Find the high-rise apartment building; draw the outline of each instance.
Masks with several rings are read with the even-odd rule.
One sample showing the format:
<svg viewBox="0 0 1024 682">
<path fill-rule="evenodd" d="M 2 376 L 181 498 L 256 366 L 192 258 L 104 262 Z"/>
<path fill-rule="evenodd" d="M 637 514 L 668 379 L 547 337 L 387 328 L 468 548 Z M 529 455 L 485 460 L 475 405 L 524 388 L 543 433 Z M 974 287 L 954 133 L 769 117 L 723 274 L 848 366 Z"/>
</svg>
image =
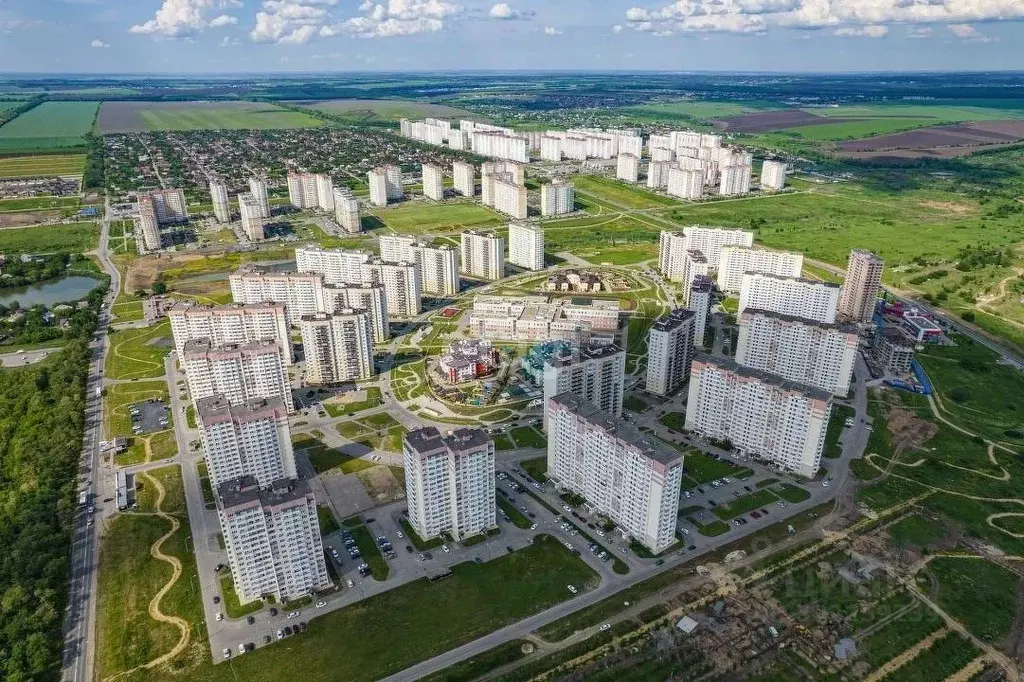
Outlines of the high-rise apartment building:
<svg viewBox="0 0 1024 682">
<path fill-rule="evenodd" d="M 206 339 L 215 346 L 231 344 L 247 344 L 265 340 L 274 341 L 280 347 L 284 364 L 291 365 L 294 361 L 288 330 L 288 323 L 285 305 L 278 303 L 261 303 L 250 305 L 233 304 L 214 306 L 203 306 L 187 301 L 178 301 L 167 312 L 178 358 L 183 361 L 186 343 L 196 339 Z"/>
<path fill-rule="evenodd" d="M 690 378 L 690 364 L 694 355 L 696 320 L 695 312 L 681 308 L 655 321 L 649 332 L 647 371 L 645 391 L 664 397 L 678 389 Z"/>
<path fill-rule="evenodd" d="M 719 194 L 725 196 L 732 196 L 750 193 L 752 165 L 752 155 L 748 152 L 736 149 L 722 149 L 718 156 L 718 162 L 720 174 Z"/>
<path fill-rule="evenodd" d="M 422 164 L 422 184 L 424 196 L 433 200 L 440 201 L 444 199 L 443 171 L 440 167 L 432 164 Z"/>
<path fill-rule="evenodd" d="M 617 158 L 616 171 L 616 175 L 617 179 L 632 183 L 637 183 L 639 175 L 639 160 L 637 156 L 629 153 L 620 153 Z"/>
<path fill-rule="evenodd" d="M 384 166 L 386 180 L 387 196 L 389 200 L 399 200 L 404 198 L 404 186 L 403 175 L 400 167 L 393 165 Z"/>
<path fill-rule="evenodd" d="M 698 276 L 692 280 L 688 296 L 687 308 L 694 312 L 694 345 L 701 348 L 705 348 L 705 338 L 708 319 L 710 315 L 710 307 L 712 302 L 714 282 L 709 276 Z"/>
<path fill-rule="evenodd" d="M 267 486 L 282 478 L 295 478 L 297 474 L 288 423 L 287 408 L 279 398 L 255 398 L 240 404 L 231 404 L 224 395 L 214 395 L 197 400 L 195 404 L 200 434 L 211 483 L 215 488 L 223 482 L 247 475 L 254 476 L 261 486 Z"/>
<path fill-rule="evenodd" d="M 542 160 L 558 162 L 562 160 L 562 141 L 559 137 L 551 135 L 542 135 L 540 142 L 540 157 Z"/>
<path fill-rule="evenodd" d="M 526 219 L 528 214 L 528 192 L 524 185 L 516 183 L 512 175 L 507 173 L 499 173 L 487 177 L 492 186 L 494 209 L 515 219 L 522 220 Z"/>
<path fill-rule="evenodd" d="M 722 292 L 740 293 L 743 275 L 752 272 L 757 272 L 787 277 L 798 277 L 802 274 L 803 254 L 795 252 L 772 251 L 736 246 L 726 246 L 722 248 L 717 278 L 717 286 Z"/>
<path fill-rule="evenodd" d="M 152 204 L 152 208 L 159 225 L 187 222 L 189 218 L 184 191 L 179 188 L 168 189 L 152 191 L 140 196 L 148 196 Z"/>
<path fill-rule="evenodd" d="M 433 245 L 420 241 L 413 235 L 382 235 L 379 239 L 380 258 L 385 261 L 396 262 L 404 261 L 414 263 L 419 271 L 422 294 L 431 296 L 446 297 L 455 296 L 459 292 L 458 261 L 458 252 L 449 245 Z"/>
<path fill-rule="evenodd" d="M 347 187 L 335 187 L 334 193 L 335 219 L 337 223 L 346 233 L 351 234 L 359 233 L 362 229 L 361 222 L 360 210 L 358 201 Z"/>
<path fill-rule="evenodd" d="M 251 177 L 248 181 L 250 192 L 256 199 L 260 207 L 260 217 L 265 220 L 271 218 L 271 212 L 268 193 L 267 179 L 259 177 Z"/>
<path fill-rule="evenodd" d="M 316 500 L 306 481 L 282 479 L 263 486 L 251 475 L 224 482 L 217 487 L 217 510 L 235 591 L 240 602 L 244 604 L 269 596 L 282 604 L 330 587 L 318 522 Z"/>
<path fill-rule="evenodd" d="M 659 161 L 653 160 L 648 164 L 647 181 L 647 187 L 650 189 L 666 189 L 668 184 L 669 174 L 671 163 L 667 161 Z"/>
<path fill-rule="evenodd" d="M 373 169 L 368 172 L 369 195 L 370 203 L 374 206 L 382 207 L 387 205 L 388 201 L 388 191 L 387 174 L 385 169 L 379 167 Z"/>
<path fill-rule="evenodd" d="M 762 190 L 779 191 L 785 187 L 786 180 L 787 166 L 785 162 L 770 160 L 764 160 L 762 168 L 760 184 Z"/>
<path fill-rule="evenodd" d="M 739 317 L 739 333 L 735 358 L 737 364 L 780 376 L 785 379 L 826 391 L 838 397 L 845 397 L 849 391 L 858 349 L 858 335 L 855 327 L 825 323 L 748 307 Z"/>
<path fill-rule="evenodd" d="M 575 208 L 574 199 L 574 186 L 570 183 L 563 180 L 555 180 L 541 186 L 541 215 L 546 216 L 561 215 L 573 212 Z"/>
<path fill-rule="evenodd" d="M 422 292 L 420 286 L 419 272 L 415 264 L 408 262 L 388 263 L 378 259 L 362 264 L 362 282 L 376 285 L 383 285 L 386 296 L 386 300 L 389 317 L 414 317 L 422 310 Z"/>
<path fill-rule="evenodd" d="M 709 438 L 728 441 L 743 453 L 765 459 L 807 478 L 812 478 L 818 471 L 831 409 L 831 397 L 827 392 L 800 384 L 757 370 L 745 368 L 730 360 L 699 355 L 692 362 L 685 424 L 685 428 Z"/>
<path fill-rule="evenodd" d="M 428 540 L 446 534 L 457 540 L 468 538 L 496 527 L 495 492 L 495 454 L 493 442 L 482 429 L 459 428 L 443 436 L 434 426 L 410 431 L 403 438 L 403 452 L 409 520 L 420 539 Z"/>
<path fill-rule="evenodd" d="M 461 272 L 475 278 L 494 280 L 501 279 L 504 275 L 504 259 L 505 243 L 503 238 L 492 232 L 480 232 L 473 230 L 468 230 L 461 233 Z"/>
<path fill-rule="evenodd" d="M 869 323 L 874 314 L 876 300 L 881 289 L 881 279 L 884 266 L 884 261 L 874 253 L 860 249 L 854 249 L 849 256 L 846 275 L 842 288 L 839 304 L 839 314 L 857 323 Z"/>
<path fill-rule="evenodd" d="M 509 263 L 531 270 L 542 270 L 544 266 L 544 236 L 542 227 L 538 224 L 509 223 Z"/>
<path fill-rule="evenodd" d="M 138 219 L 136 233 L 141 236 L 140 243 L 145 251 L 154 251 L 160 249 L 162 245 L 162 238 L 159 229 L 159 224 L 151 197 L 141 194 L 138 199 Z"/>
<path fill-rule="evenodd" d="M 697 226 L 688 226 L 683 229 L 683 234 L 687 240 L 684 249 L 695 249 L 701 251 L 707 260 L 710 268 L 715 269 L 720 267 L 722 247 L 733 246 L 752 247 L 754 237 L 753 232 L 735 229 Z"/>
<path fill-rule="evenodd" d="M 749 308 L 765 310 L 787 315 L 796 316 L 823 323 L 835 322 L 840 298 L 840 287 L 832 283 L 795 277 L 787 277 L 758 272 L 748 272 L 742 276 L 738 312 L 742 313 Z"/>
<path fill-rule="evenodd" d="M 327 248 L 316 245 L 306 245 L 295 249 L 296 269 L 299 273 L 316 273 L 322 275 L 326 284 L 335 285 L 358 285 L 364 283 L 362 266 L 373 259 L 373 254 L 367 251 Z"/>
<path fill-rule="evenodd" d="M 266 238 L 264 218 L 262 216 L 262 208 L 258 199 L 250 193 L 243 193 L 238 195 L 239 207 L 242 229 L 249 241 L 261 241 Z"/>
<path fill-rule="evenodd" d="M 664 230 L 660 233 L 659 256 L 659 271 L 671 281 L 681 282 L 685 273 L 688 241 L 684 233 Z"/>
<path fill-rule="evenodd" d="M 703 169 L 686 169 L 674 166 L 669 168 L 668 172 L 667 193 L 680 198 L 692 200 L 700 199 L 703 195 L 705 176 Z"/>
<path fill-rule="evenodd" d="M 545 400 L 545 411 L 548 428 L 548 475 L 557 486 L 582 496 L 598 513 L 608 516 L 625 536 L 635 540 L 657 554 L 675 542 L 680 490 L 683 472 L 683 456 L 651 436 L 642 433 L 622 419 L 571 393 L 563 393 Z"/>
<path fill-rule="evenodd" d="M 389 328 L 390 318 L 387 307 L 387 299 L 384 285 L 368 283 L 361 285 L 350 285 L 342 287 L 326 286 L 329 303 L 327 313 L 332 314 L 347 308 L 368 312 L 372 338 L 374 343 L 383 343 L 391 337 Z"/>
<path fill-rule="evenodd" d="M 307 246 L 296 249 L 296 264 L 301 273 L 317 273 L 327 285 L 346 287 L 368 284 L 384 285 L 389 315 L 401 317 L 417 315 L 420 311 L 422 294 L 419 269 L 414 263 L 402 261 L 395 263 L 373 258 L 369 252 L 322 248 L 318 246 Z M 334 308 L 323 303 L 320 308 L 302 313 L 330 312 Z M 331 295 L 328 290 L 323 296 L 324 300 Z"/>
<path fill-rule="evenodd" d="M 211 179 L 209 182 L 209 187 L 214 214 L 218 222 L 223 223 L 228 223 L 231 219 L 231 210 L 230 206 L 227 186 L 221 179 Z"/>
<path fill-rule="evenodd" d="M 287 185 L 291 204 L 298 209 L 310 209 L 317 208 L 327 211 L 333 212 L 334 208 L 333 193 L 333 180 L 329 174 L 298 173 L 289 171 L 287 178 Z"/>
<path fill-rule="evenodd" d="M 342 309 L 332 314 L 320 314 L 303 317 L 299 323 L 306 363 L 306 383 L 310 385 L 329 385 L 366 379 L 374 375 L 373 345 L 369 315 L 365 310 Z"/>
<path fill-rule="evenodd" d="M 234 303 L 253 304 L 269 302 L 284 304 L 289 325 L 296 325 L 302 316 L 315 314 L 327 310 L 327 301 L 323 275 L 314 273 L 277 273 L 263 272 L 252 266 L 243 266 L 228 278 Z"/>
<path fill-rule="evenodd" d="M 554 396 L 568 392 L 616 416 L 621 416 L 624 395 L 625 373 L 625 351 L 616 345 L 575 347 L 569 353 L 552 356 L 544 362 L 543 383 L 545 403 Z"/>
<path fill-rule="evenodd" d="M 454 161 L 453 166 L 454 190 L 462 196 L 471 197 L 476 195 L 475 176 L 475 169 L 473 165 L 462 161 Z"/>
<path fill-rule="evenodd" d="M 280 399 L 288 412 L 294 412 L 292 392 L 284 366 L 284 358 L 280 346 L 272 339 L 239 344 L 213 345 L 209 339 L 195 339 L 185 343 L 182 364 L 185 370 L 190 397 L 194 401 L 221 394 L 230 404 L 241 405 L 253 399 L 264 398 Z"/>
</svg>

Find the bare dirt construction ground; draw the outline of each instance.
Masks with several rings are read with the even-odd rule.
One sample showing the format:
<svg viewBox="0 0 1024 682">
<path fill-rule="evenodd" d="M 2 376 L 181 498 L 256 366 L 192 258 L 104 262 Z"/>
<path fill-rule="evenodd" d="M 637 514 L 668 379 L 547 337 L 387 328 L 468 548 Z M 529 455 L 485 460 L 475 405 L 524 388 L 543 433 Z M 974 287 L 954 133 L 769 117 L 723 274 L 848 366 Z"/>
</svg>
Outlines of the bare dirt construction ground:
<svg viewBox="0 0 1024 682">
<path fill-rule="evenodd" d="M 179 254 L 165 255 L 161 254 L 154 257 L 140 258 L 132 262 L 128 269 L 125 278 L 124 290 L 130 292 L 140 289 L 149 289 L 160 273 L 168 269 L 180 267 L 190 262 L 203 259 L 204 255 L 196 254 Z"/>
<path fill-rule="evenodd" d="M 377 466 L 357 472 L 357 476 L 376 506 L 404 499 L 404 485 L 398 481 L 389 468 L 385 466 Z"/>
<path fill-rule="evenodd" d="M 0 228 L 20 227 L 53 221 L 59 219 L 61 215 L 61 211 L 35 211 L 31 212 L 0 212 Z"/>
<path fill-rule="evenodd" d="M 844 142 L 839 144 L 837 150 L 840 155 L 849 158 L 920 158 L 925 157 L 946 158 L 968 155 L 978 151 L 997 148 L 1024 140 L 1024 120 L 970 122 L 952 125 L 931 127 L 923 129 Z"/>
<path fill-rule="evenodd" d="M 891 441 L 895 452 L 904 452 L 918 449 L 937 432 L 938 428 L 935 423 L 918 418 L 913 412 L 897 408 L 891 408 L 888 412 L 886 419 L 892 436 Z"/>
<path fill-rule="evenodd" d="M 938 210 L 959 215 L 969 214 L 977 212 L 976 208 L 970 205 L 953 202 L 933 201 L 924 201 L 919 204 L 926 208 Z"/>
<path fill-rule="evenodd" d="M 802 126 L 824 124 L 841 123 L 852 119 L 823 117 L 812 114 L 800 109 L 786 109 L 748 114 L 712 121 L 715 126 L 730 132 L 745 133 L 757 133 Z"/>
</svg>

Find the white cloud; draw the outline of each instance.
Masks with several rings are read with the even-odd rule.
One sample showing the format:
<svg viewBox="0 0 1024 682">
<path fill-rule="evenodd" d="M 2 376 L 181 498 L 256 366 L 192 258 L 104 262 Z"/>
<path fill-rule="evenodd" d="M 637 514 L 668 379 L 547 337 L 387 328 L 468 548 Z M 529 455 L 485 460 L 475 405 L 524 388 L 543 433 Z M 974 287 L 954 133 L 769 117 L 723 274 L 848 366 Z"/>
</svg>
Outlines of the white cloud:
<svg viewBox="0 0 1024 682">
<path fill-rule="evenodd" d="M 266 0 L 262 5 L 262 9 L 256 15 L 256 23 L 249 36 L 254 42 L 272 42 L 286 44 L 299 44 L 307 42 L 321 27 L 327 17 L 327 11 L 311 4 L 303 4 L 286 0 Z"/>
<path fill-rule="evenodd" d="M 95 48 L 108 48 L 111 46 L 107 43 L 99 39 L 93 39 L 90 43 L 90 47 Z"/>
<path fill-rule="evenodd" d="M 461 14 L 464 10 L 462 6 L 440 0 L 390 0 L 385 4 L 366 0 L 358 7 L 365 15 L 351 18 L 336 24 L 322 26 L 319 32 L 321 36 L 332 36 L 342 34 L 348 34 L 366 38 L 406 36 L 439 31 L 445 27 L 445 20 Z"/>
<path fill-rule="evenodd" d="M 968 41 L 985 43 L 998 41 L 998 39 L 987 36 L 978 31 L 975 27 L 969 24 L 952 24 L 947 26 L 947 29 L 957 37 Z"/>
<path fill-rule="evenodd" d="M 141 24 L 134 25 L 129 29 L 130 33 L 157 35 L 172 37 L 195 33 L 213 25 L 205 19 L 207 14 L 217 10 L 241 7 L 241 0 L 164 0 L 153 18 Z M 214 21 L 222 20 L 225 15 L 220 15 Z M 226 25 L 222 23 L 217 26 Z"/>
<path fill-rule="evenodd" d="M 563 31 L 560 30 L 555 27 L 548 26 L 544 28 L 544 34 L 548 36 L 555 36 L 562 35 Z"/>
<path fill-rule="evenodd" d="M 493 5 L 487 14 L 490 19 L 503 20 L 515 20 L 531 18 L 535 13 L 531 10 L 524 11 L 515 9 L 505 2 L 501 2 Z"/>
<path fill-rule="evenodd" d="M 879 37 L 881 29 L 890 24 L 920 24 L 943 23 L 959 26 L 981 21 L 1004 21 L 1024 18 L 1024 3 L 1019 0 L 676 0 L 668 4 L 652 8 L 633 6 L 626 11 L 625 18 L 634 30 L 653 33 L 670 30 L 680 32 L 706 32 L 759 33 L 775 27 L 803 29 L 835 28 L 839 31 L 847 28 L 857 32 L 844 32 L 838 35 L 859 35 Z"/>
<path fill-rule="evenodd" d="M 917 27 L 911 26 L 907 28 L 907 37 L 914 39 L 922 39 L 931 37 L 933 33 L 933 29 L 929 27 Z"/>
<path fill-rule="evenodd" d="M 861 27 L 843 27 L 836 30 L 834 35 L 844 37 L 858 37 L 881 38 L 888 34 L 889 30 L 887 26 L 877 25 L 870 25 Z"/>
<path fill-rule="evenodd" d="M 217 28 L 237 24 L 238 20 L 237 17 L 224 14 L 213 19 L 208 25 L 212 28 Z"/>
<path fill-rule="evenodd" d="M 241 45 L 239 38 L 224 36 L 219 44 L 220 47 L 233 47 Z"/>
<path fill-rule="evenodd" d="M 621 33 L 624 29 L 623 25 L 619 24 L 616 24 L 612 27 L 613 33 L 617 34 Z"/>
</svg>

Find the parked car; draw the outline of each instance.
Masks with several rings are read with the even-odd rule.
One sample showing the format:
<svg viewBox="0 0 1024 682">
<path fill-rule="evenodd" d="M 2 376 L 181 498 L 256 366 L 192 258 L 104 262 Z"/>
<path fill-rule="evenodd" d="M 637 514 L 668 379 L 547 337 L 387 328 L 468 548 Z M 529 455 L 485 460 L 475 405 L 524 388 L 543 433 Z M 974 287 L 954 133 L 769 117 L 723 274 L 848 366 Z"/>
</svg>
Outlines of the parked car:
<svg viewBox="0 0 1024 682">
<path fill-rule="evenodd" d="M 327 602 L 322 600 L 317 602 L 316 601 L 315 608 L 322 608 L 327 606 Z"/>
<path fill-rule="evenodd" d="M 292 619 L 297 618 L 300 614 L 300 612 L 296 611 L 292 611 L 294 612 L 290 612 L 287 616 L 287 619 L 291 620 Z"/>
<path fill-rule="evenodd" d="M 578 590 L 574 585 L 570 584 L 568 586 L 567 584 L 567 589 L 574 595 L 578 593 Z"/>
<path fill-rule="evenodd" d="M 226 658 L 224 659 L 230 658 L 231 654 L 231 649 L 229 648 L 224 648 L 223 651 L 223 658 Z"/>
<path fill-rule="evenodd" d="M 611 628 L 611 627 L 610 623 L 605 623 L 600 626 L 599 630 L 603 632 Z"/>
<path fill-rule="evenodd" d="M 441 547 L 444 553 L 450 553 L 450 548 L 445 544 Z"/>
</svg>

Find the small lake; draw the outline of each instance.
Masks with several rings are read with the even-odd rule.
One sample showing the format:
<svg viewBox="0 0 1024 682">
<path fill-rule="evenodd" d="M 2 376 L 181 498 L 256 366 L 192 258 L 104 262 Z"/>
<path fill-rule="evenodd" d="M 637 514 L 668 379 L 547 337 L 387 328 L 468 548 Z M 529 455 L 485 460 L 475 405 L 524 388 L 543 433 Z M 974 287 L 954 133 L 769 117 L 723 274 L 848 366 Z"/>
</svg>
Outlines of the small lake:
<svg viewBox="0 0 1024 682">
<path fill-rule="evenodd" d="M 18 302 L 23 309 L 39 304 L 49 306 L 63 302 L 71 302 L 84 298 L 92 289 L 96 287 L 100 280 L 93 277 L 81 275 L 68 275 L 61 278 L 23 287 L 0 288 L 0 305 L 9 305 L 14 302 Z"/>
</svg>

